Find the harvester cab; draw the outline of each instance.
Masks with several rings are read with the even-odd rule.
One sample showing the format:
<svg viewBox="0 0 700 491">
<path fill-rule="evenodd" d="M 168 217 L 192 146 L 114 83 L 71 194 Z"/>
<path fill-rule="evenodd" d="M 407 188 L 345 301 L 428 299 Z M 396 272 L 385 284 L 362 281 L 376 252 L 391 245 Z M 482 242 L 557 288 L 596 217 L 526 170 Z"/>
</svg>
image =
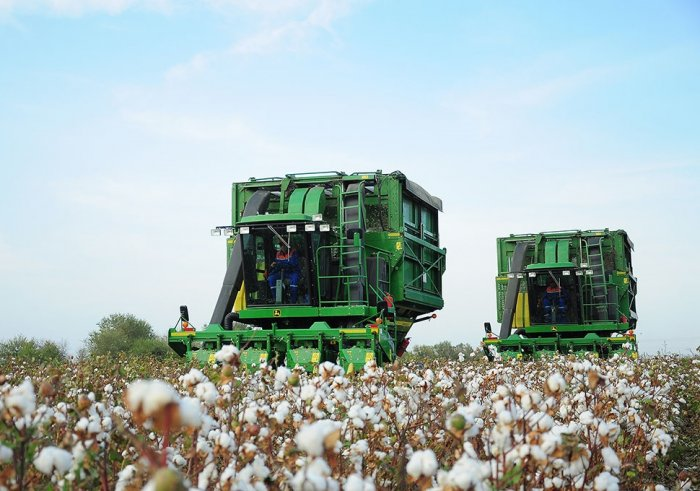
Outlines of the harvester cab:
<svg viewBox="0 0 700 491">
<path fill-rule="evenodd" d="M 498 311 L 498 320 L 501 324 L 498 335 L 492 332 L 490 325 L 485 326 L 486 334 L 483 343 L 486 355 L 490 358 L 499 356 L 507 358 L 538 358 L 556 353 L 592 353 L 605 357 L 618 353 L 636 356 L 636 300 L 637 282 L 632 270 L 631 255 L 633 244 L 623 230 L 603 230 L 550 232 L 537 234 L 515 235 L 497 239 L 499 274 L 496 279 Z"/>
<path fill-rule="evenodd" d="M 188 358 L 207 363 L 223 345 L 234 344 L 241 352 L 241 362 L 253 369 L 263 363 L 303 367 L 310 370 L 323 361 L 332 361 L 358 369 L 371 360 L 381 363 L 392 361 L 406 349 L 408 332 L 413 324 L 432 317 L 432 312 L 443 307 L 442 286 L 446 250 L 439 245 L 438 216 L 443 203 L 399 172 L 388 174 L 379 171 L 370 173 L 327 172 L 250 180 L 233 185 L 232 224 L 213 229 L 213 234 L 227 236 L 228 266 L 211 321 L 203 330 L 184 330 L 184 323 L 169 331 L 168 340 L 173 350 Z"/>
</svg>

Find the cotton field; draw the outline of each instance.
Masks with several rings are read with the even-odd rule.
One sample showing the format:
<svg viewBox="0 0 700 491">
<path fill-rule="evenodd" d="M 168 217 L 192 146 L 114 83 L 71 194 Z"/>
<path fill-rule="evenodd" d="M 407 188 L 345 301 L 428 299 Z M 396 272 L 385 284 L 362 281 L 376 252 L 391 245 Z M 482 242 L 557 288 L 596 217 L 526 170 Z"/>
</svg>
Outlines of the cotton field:
<svg viewBox="0 0 700 491">
<path fill-rule="evenodd" d="M 697 463 L 684 467 L 670 458 L 688 424 L 697 424 L 698 390 L 700 386 L 700 360 L 661 356 L 637 360 L 557 358 L 538 362 L 488 363 L 468 357 L 453 362 L 411 363 L 381 368 L 371 365 L 355 373 L 345 373 L 341 367 L 326 361 L 311 375 L 300 369 L 262 367 L 250 374 L 237 365 L 238 351 L 228 346 L 216 355 L 217 365 L 197 368 L 170 361 L 98 358 L 59 366 L 40 367 L 18 362 L 6 365 L 0 378 L 0 483 L 1 489 L 94 489 L 339 490 L 357 491 L 400 489 L 487 490 L 496 489 L 592 489 L 598 491 L 624 489 L 693 489 L 697 484 Z"/>
</svg>

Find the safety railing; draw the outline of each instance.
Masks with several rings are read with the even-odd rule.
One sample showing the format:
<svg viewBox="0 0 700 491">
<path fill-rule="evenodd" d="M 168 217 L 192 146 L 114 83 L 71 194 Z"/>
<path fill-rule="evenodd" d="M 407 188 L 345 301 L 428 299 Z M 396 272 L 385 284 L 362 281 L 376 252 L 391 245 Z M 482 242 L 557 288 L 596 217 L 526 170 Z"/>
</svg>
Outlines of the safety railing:
<svg viewBox="0 0 700 491">
<path fill-rule="evenodd" d="M 366 290 L 363 286 L 367 284 L 366 268 L 363 248 L 358 246 L 341 244 L 337 245 L 320 246 L 316 251 L 316 264 L 320 265 L 322 260 L 335 257 L 337 264 L 331 259 L 331 270 L 334 266 L 338 269 L 330 274 L 322 274 L 317 266 L 317 278 L 319 306 L 365 305 L 368 303 Z M 347 257 L 359 255 L 357 266 L 353 268 L 359 272 L 353 274 L 348 274 L 344 271 Z M 329 299 L 328 291 L 332 292 Z M 358 299 L 357 291 L 361 292 Z"/>
<path fill-rule="evenodd" d="M 369 305 L 370 292 L 378 299 L 382 299 L 390 291 L 389 266 L 389 255 L 374 249 L 368 258 L 365 247 L 341 244 L 322 246 L 318 248 L 315 255 L 316 264 L 320 265 L 322 261 L 331 262 L 328 267 L 331 271 L 325 274 L 321 274 L 321 268 L 316 268 L 319 307 L 357 305 Z M 344 270 L 345 258 L 352 255 L 359 258 L 357 265 L 353 265 L 352 269 L 357 269 L 357 273 L 349 274 Z M 386 267 L 386 279 L 382 275 L 382 267 Z M 369 268 L 373 273 L 371 278 L 368 274 L 368 266 L 374 266 Z"/>
</svg>

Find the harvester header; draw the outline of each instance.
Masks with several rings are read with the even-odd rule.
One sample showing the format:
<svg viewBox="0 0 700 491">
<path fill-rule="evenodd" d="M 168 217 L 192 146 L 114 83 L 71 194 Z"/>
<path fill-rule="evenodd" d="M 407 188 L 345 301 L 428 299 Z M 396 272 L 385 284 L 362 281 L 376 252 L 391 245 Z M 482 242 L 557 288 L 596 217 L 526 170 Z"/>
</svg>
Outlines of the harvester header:
<svg viewBox="0 0 700 491">
<path fill-rule="evenodd" d="M 497 239 L 498 274 L 496 278 L 498 331 L 494 333 L 489 322 L 485 324 L 486 336 L 483 341 L 485 352 L 491 358 L 497 357 L 538 358 L 556 353 L 594 353 L 605 358 L 619 352 L 636 357 L 637 351 L 635 331 L 637 322 L 636 303 L 637 281 L 633 273 L 631 257 L 634 247 L 625 230 L 600 230 L 547 232 L 536 234 L 513 235 Z"/>
<path fill-rule="evenodd" d="M 221 290 L 209 324 L 198 332 L 182 324 L 189 322 L 189 313 L 184 308 L 178 326 L 169 331 L 168 342 L 174 350 L 189 359 L 208 360 L 225 344 L 233 344 L 241 350 L 241 360 L 251 368 L 263 363 L 299 365 L 309 370 L 322 361 L 333 361 L 360 369 L 366 361 L 388 362 L 403 354 L 408 343 L 407 333 L 413 324 L 433 317 L 430 313 L 443 307 L 442 286 L 446 251 L 439 243 L 438 216 L 443 203 L 399 172 L 385 174 L 380 171 L 348 174 L 333 172 L 289 174 L 283 177 L 255 178 L 232 185 L 232 223 L 212 229 L 212 235 L 226 235 L 228 265 Z"/>
</svg>

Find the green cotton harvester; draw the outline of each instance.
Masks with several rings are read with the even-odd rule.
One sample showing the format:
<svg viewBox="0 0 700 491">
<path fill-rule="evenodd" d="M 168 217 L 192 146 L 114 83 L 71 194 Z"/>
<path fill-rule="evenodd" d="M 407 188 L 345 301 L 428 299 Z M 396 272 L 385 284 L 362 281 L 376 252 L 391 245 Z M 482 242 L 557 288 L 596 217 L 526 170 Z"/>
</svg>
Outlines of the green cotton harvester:
<svg viewBox="0 0 700 491">
<path fill-rule="evenodd" d="M 293 367 L 299 365 L 310 371 L 321 362 L 330 361 L 359 370 L 370 359 L 380 364 L 393 361 L 405 351 L 409 340 L 407 335 L 413 324 L 436 317 L 434 311 L 443 307 L 442 288 L 446 251 L 439 243 L 438 214 L 442 209 L 442 202 L 399 172 L 388 173 L 376 172 L 347 174 L 339 172 L 306 173 L 259 179 L 232 184 L 232 224 L 213 229 L 211 234 L 227 236 L 228 265 L 219 297 L 209 324 L 202 330 L 192 329 L 186 305 L 181 307 L 179 324 L 168 332 L 168 343 L 179 355 L 202 362 L 212 361 L 216 351 L 228 343 L 239 348 L 241 362 L 253 370 L 263 363 Z"/>
<path fill-rule="evenodd" d="M 633 273 L 631 258 L 633 244 L 624 230 L 599 230 L 548 232 L 536 234 L 514 235 L 497 239 L 498 263 L 498 275 L 496 281 L 499 333 L 494 333 L 489 323 L 485 323 L 486 337 L 482 340 L 487 357 L 536 359 L 557 353 L 593 353 L 605 358 L 617 353 L 637 357 L 637 349 L 635 331 L 637 320 L 635 301 L 638 283 Z"/>
</svg>

